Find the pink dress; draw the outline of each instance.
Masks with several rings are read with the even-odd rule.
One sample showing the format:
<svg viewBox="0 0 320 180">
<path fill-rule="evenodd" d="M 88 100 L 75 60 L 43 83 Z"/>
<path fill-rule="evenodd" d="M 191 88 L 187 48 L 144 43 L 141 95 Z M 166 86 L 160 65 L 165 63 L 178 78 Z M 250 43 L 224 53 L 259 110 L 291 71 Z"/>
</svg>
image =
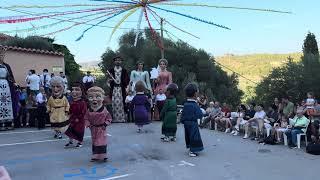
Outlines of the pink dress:
<svg viewBox="0 0 320 180">
<path fill-rule="evenodd" d="M 92 144 L 92 159 L 104 160 L 106 157 L 107 151 L 107 147 L 106 126 L 110 124 L 111 124 L 112 119 L 111 115 L 107 110 L 106 108 L 102 107 L 101 109 L 95 112 L 90 109 L 86 113 L 84 118 L 86 123 L 86 127 L 90 127 L 91 132 Z"/>
<path fill-rule="evenodd" d="M 157 79 L 158 80 L 157 85 L 155 89 L 155 95 L 159 94 L 159 90 L 162 89 L 164 93 L 168 84 L 172 83 L 172 73 L 168 71 L 161 72 L 161 70 Z"/>
</svg>

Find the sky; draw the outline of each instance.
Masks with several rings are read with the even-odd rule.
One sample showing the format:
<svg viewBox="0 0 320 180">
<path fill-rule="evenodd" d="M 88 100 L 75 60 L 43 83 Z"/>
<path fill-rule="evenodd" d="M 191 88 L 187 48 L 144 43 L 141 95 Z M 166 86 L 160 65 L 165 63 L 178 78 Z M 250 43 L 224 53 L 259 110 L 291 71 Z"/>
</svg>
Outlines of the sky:
<svg viewBox="0 0 320 180">
<path fill-rule="evenodd" d="M 320 4 L 320 0 L 206 0 L 202 1 L 192 0 L 180 0 L 175 3 L 201 3 L 211 5 L 248 7 L 257 8 L 273 9 L 292 12 L 292 14 L 286 14 L 241 10 L 221 9 L 198 7 L 166 6 L 157 6 L 217 23 L 231 28 L 231 30 L 227 30 L 180 16 L 157 10 L 158 14 L 176 26 L 193 34 L 199 37 L 200 39 L 195 38 L 169 26 L 168 24 L 164 24 L 164 28 L 172 34 L 170 38 L 176 40 L 180 39 L 187 42 L 196 48 L 200 48 L 205 50 L 213 56 L 220 56 L 226 54 L 281 53 L 301 52 L 304 38 L 309 31 L 315 34 L 319 41 L 320 33 L 319 13 Z M 102 27 L 95 27 L 90 31 L 79 41 L 75 41 L 89 25 L 81 25 L 59 33 L 49 36 L 55 39 L 57 43 L 66 45 L 75 56 L 77 62 L 97 61 L 101 60 L 101 56 L 107 48 L 117 50 L 119 37 L 124 33 L 132 29 L 136 28 L 140 11 L 138 10 L 121 25 L 121 29 L 117 30 L 109 42 L 112 28 Z M 102 4 L 106 2 L 96 2 L 88 0 L 0 0 L 0 18 L 6 16 L 24 15 L 24 14 L 7 10 L 3 8 L 13 5 L 53 5 L 76 4 Z M 59 20 L 47 19 L 28 22 L 12 24 L 0 24 L 0 31 L 13 30 L 36 27 L 56 22 Z M 56 26 L 41 30 L 24 33 L 18 33 L 18 35 L 24 37 L 30 35 L 43 35 L 69 26 L 74 23 L 66 22 Z M 54 9 L 19 9 L 33 13 L 42 13 L 50 11 L 62 12 L 76 9 L 70 8 L 59 8 Z M 113 27 L 124 15 L 109 20 L 100 25 Z M 151 22 L 154 28 L 159 28 L 159 24 L 150 15 Z M 141 27 L 148 27 L 144 17 L 143 22 Z M 69 15 L 66 17 L 71 18 L 82 16 L 81 15 Z M 17 34 L 13 31 L 12 35 Z M 169 38 L 166 34 L 165 37 Z"/>
</svg>

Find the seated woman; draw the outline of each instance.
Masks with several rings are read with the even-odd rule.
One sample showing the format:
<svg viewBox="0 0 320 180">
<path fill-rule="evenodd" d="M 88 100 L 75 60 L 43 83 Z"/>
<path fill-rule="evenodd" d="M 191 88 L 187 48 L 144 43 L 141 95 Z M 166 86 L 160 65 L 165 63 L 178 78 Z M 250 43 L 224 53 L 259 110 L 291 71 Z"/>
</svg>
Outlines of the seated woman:
<svg viewBox="0 0 320 180">
<path fill-rule="evenodd" d="M 248 121 L 250 119 L 250 115 L 249 112 L 244 104 L 241 104 L 238 108 L 238 117 L 236 121 L 235 130 L 234 130 L 230 133 L 236 136 L 239 134 L 240 129 L 240 125 L 245 125 Z"/>
<path fill-rule="evenodd" d="M 264 119 L 266 118 L 266 114 L 264 110 L 263 111 L 264 106 L 261 104 L 256 106 L 256 112 L 253 118 L 249 119 L 247 123 L 246 121 L 245 128 L 245 134 L 243 138 L 245 139 L 249 138 L 250 133 L 248 129 L 254 125 L 258 125 L 258 129 L 259 137 L 262 138 L 262 132 L 264 125 Z M 257 137 L 253 138 L 257 140 L 259 138 Z"/>
<path fill-rule="evenodd" d="M 220 116 L 217 117 L 215 121 L 219 124 L 225 126 L 225 133 L 230 133 L 231 130 L 233 125 L 232 124 L 230 119 L 231 115 L 231 111 L 227 104 L 225 103 L 223 103 L 221 111 L 222 112 Z"/>
</svg>

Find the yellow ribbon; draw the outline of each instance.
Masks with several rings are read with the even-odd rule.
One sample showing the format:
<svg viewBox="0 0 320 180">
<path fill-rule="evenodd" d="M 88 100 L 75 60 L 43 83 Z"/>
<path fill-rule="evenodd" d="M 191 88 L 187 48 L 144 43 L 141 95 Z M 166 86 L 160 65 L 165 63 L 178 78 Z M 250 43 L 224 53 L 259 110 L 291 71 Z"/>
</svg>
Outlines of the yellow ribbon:
<svg viewBox="0 0 320 180">
<path fill-rule="evenodd" d="M 129 13 L 128 13 L 117 23 L 113 29 L 111 34 L 109 40 L 110 41 L 112 37 L 115 32 L 126 19 L 131 15 L 138 9 L 140 8 L 137 7 L 129 11 Z"/>
</svg>

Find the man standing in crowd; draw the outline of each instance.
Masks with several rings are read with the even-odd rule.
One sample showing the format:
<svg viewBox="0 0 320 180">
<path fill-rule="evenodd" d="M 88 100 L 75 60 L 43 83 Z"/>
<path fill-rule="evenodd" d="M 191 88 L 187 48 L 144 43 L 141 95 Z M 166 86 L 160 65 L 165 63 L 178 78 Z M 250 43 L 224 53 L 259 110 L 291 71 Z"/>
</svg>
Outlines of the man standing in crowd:
<svg viewBox="0 0 320 180">
<path fill-rule="evenodd" d="M 35 98 L 36 95 L 38 94 L 40 85 L 40 77 L 37 75 L 35 70 L 30 70 L 31 74 L 28 78 L 28 82 L 32 96 Z"/>
<path fill-rule="evenodd" d="M 89 88 L 93 87 L 94 81 L 95 83 L 95 78 L 92 76 L 90 71 L 88 71 L 86 76 L 83 77 L 83 82 L 85 89 L 86 92 Z"/>
<path fill-rule="evenodd" d="M 68 89 L 68 81 L 66 75 L 62 72 L 60 72 L 60 77 L 63 78 L 64 86 L 64 93 L 66 93 Z"/>
<path fill-rule="evenodd" d="M 44 74 L 40 75 L 41 85 L 44 89 L 46 94 L 48 94 L 46 95 L 50 94 L 49 89 L 50 91 L 50 83 L 51 77 L 48 72 L 48 69 L 44 69 L 43 72 L 43 73 Z"/>
<path fill-rule="evenodd" d="M 123 60 L 122 57 L 118 56 L 114 58 L 113 59 L 113 60 L 115 67 L 108 70 L 108 75 L 109 77 L 108 82 L 110 86 L 110 97 L 112 97 L 112 112 L 113 118 L 112 122 L 126 122 L 125 115 L 125 105 L 126 89 L 129 84 L 130 79 L 127 70 L 121 66 Z"/>
</svg>

